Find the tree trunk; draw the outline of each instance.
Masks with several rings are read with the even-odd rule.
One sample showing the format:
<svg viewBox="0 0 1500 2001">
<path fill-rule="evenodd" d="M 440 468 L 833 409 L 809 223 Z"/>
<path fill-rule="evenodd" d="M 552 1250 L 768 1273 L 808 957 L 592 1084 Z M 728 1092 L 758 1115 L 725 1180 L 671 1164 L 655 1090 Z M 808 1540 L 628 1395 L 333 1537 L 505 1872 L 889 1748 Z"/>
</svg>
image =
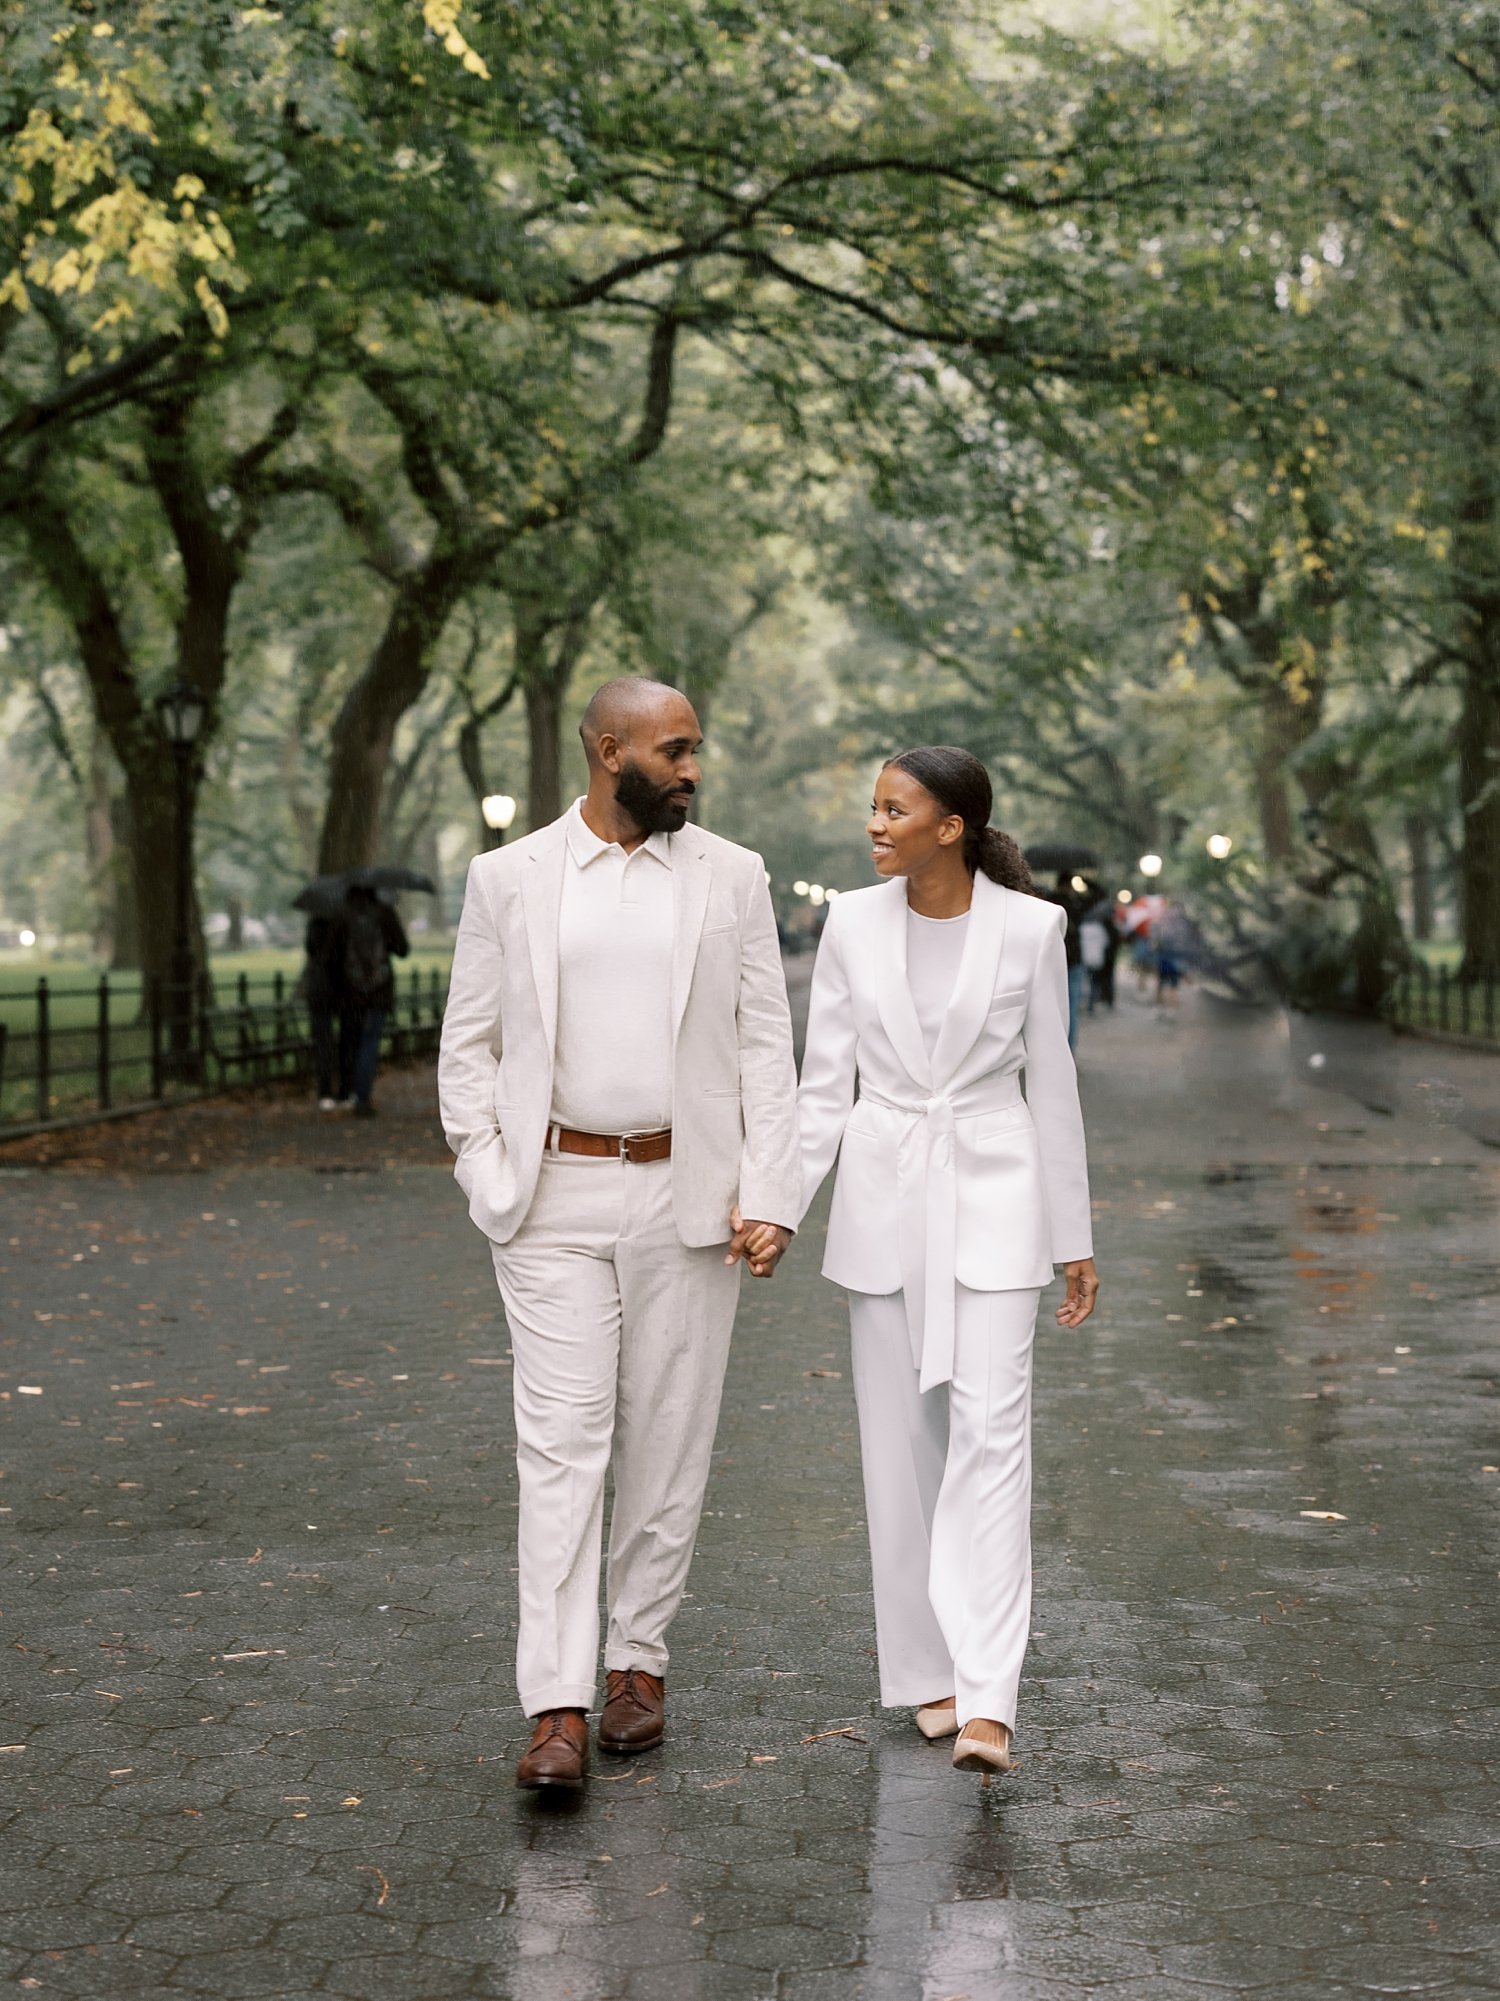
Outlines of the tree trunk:
<svg viewBox="0 0 1500 2001">
<path fill-rule="evenodd" d="M 366 666 L 347 694 L 332 729 L 327 799 L 318 851 L 318 871 L 334 873 L 377 861 L 382 822 L 382 798 L 397 728 L 427 686 L 434 649 L 460 596 L 465 579 L 456 553 L 435 554 L 400 586 L 380 638 Z"/>
<path fill-rule="evenodd" d="M 1254 771 L 1263 853 L 1268 867 L 1289 868 L 1295 860 L 1298 846 L 1285 778 L 1287 760 L 1311 732 L 1303 711 L 1311 704 L 1295 705 L 1283 681 L 1275 678 L 1265 683 L 1260 702 L 1260 735 L 1256 749 Z"/>
<path fill-rule="evenodd" d="M 540 599 L 515 594 L 512 599 L 514 627 L 514 669 L 523 690 L 527 715 L 529 760 L 528 821 L 532 830 L 551 823 L 562 813 L 561 718 L 569 688 L 586 643 L 594 598 L 562 611 L 549 610 Z M 559 634 L 555 649 L 549 648 L 553 633 Z"/>
<path fill-rule="evenodd" d="M 173 948 L 173 899 L 176 876 L 175 804 L 171 753 L 140 696 L 131 653 L 102 575 L 75 534 L 70 518 L 50 492 L 41 487 L 30 495 L 22 521 L 33 558 L 74 629 L 97 720 L 125 777 L 122 825 L 130 848 L 125 908 L 133 908 L 135 924 L 121 926 L 126 958 L 117 944 L 116 964 L 135 958 L 148 981 L 170 979 Z M 195 923 L 192 944 L 194 965 L 202 965 L 202 942 Z M 194 762 L 193 804 L 202 766 Z M 200 750 L 214 721 L 210 706 Z"/>
<path fill-rule="evenodd" d="M 1468 486 L 1460 507 L 1452 552 L 1463 672 L 1457 752 L 1461 836 L 1458 880 L 1463 952 L 1459 975 L 1464 980 L 1500 979 L 1500 513 L 1495 466 L 1500 443 L 1500 413 L 1490 376 L 1482 373 L 1470 386 L 1468 411 L 1472 443 Z"/>
<path fill-rule="evenodd" d="M 95 955 L 102 964 L 110 965 L 115 950 L 116 914 L 115 832 L 110 787 L 110 769 L 103 738 L 96 726 L 91 729 L 86 773 L 85 826 L 85 848 L 95 908 L 93 944 Z"/>
<path fill-rule="evenodd" d="M 141 969 L 147 981 L 159 980 L 165 985 L 171 981 L 175 946 L 175 898 L 179 857 L 179 841 L 169 756 L 164 747 L 156 758 L 127 764 L 125 774 L 134 866 Z M 194 976 L 204 969 L 206 961 L 197 900 L 190 887 L 188 944 Z M 182 851 L 190 872 L 197 782 L 190 789 L 190 806 Z M 168 782 L 163 783 L 163 766 L 168 766 Z"/>
<path fill-rule="evenodd" d="M 1411 936 L 1419 943 L 1430 942 L 1434 927 L 1434 893 L 1431 851 L 1431 829 L 1428 817 L 1425 813 L 1413 813 L 1406 816 L 1404 828 L 1408 853 L 1410 892 L 1410 914 Z"/>
<path fill-rule="evenodd" d="M 141 930 L 133 832 L 131 827 L 128 792 L 121 791 L 113 794 L 110 801 L 113 838 L 110 873 L 112 947 L 109 965 L 111 971 L 140 970 L 143 964 Z"/>
<path fill-rule="evenodd" d="M 1468 980 L 1500 979 L 1500 607 L 1497 603 L 1471 625 L 1472 649 L 1465 663 L 1458 740 L 1458 785 L 1462 822 L 1459 880 L 1463 951 L 1459 977 Z"/>
<path fill-rule="evenodd" d="M 561 718 L 562 694 L 552 676 L 544 671 L 526 677 L 524 684 L 528 742 L 528 825 L 533 831 L 557 819 L 562 811 L 561 752 Z M 521 643 L 518 631 L 517 644 L 520 657 Z"/>
</svg>

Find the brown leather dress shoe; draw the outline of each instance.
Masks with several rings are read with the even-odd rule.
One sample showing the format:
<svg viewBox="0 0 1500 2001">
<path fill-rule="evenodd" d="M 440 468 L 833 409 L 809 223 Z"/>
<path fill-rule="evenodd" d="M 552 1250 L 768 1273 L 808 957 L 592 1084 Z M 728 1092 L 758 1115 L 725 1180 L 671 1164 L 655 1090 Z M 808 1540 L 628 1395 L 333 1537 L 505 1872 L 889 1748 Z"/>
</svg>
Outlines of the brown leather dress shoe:
<svg viewBox="0 0 1500 2001">
<path fill-rule="evenodd" d="M 552 1788 L 581 1790 L 588 1775 L 589 1750 L 586 1714 L 579 1709 L 554 1709 L 537 1715 L 532 1740 L 517 1765 L 516 1782 L 519 1787 L 530 1789 Z"/>
<path fill-rule="evenodd" d="M 600 1749 L 615 1755 L 627 1755 L 651 1749 L 661 1743 L 664 1733 L 664 1680 L 636 1667 L 623 1670 L 608 1670 L 606 1676 L 607 1700 L 599 1722 Z"/>
</svg>

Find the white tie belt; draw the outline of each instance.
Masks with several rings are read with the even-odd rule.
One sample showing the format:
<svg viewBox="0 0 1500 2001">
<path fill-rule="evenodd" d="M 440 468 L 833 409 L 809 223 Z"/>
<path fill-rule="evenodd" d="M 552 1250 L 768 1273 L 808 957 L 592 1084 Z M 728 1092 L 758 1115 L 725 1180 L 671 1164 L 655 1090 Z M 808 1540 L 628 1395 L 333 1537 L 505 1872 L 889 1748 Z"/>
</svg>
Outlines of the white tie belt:
<svg viewBox="0 0 1500 2001">
<path fill-rule="evenodd" d="M 898 1101 L 861 1087 L 860 1101 L 905 1115 L 907 1121 L 898 1143 L 896 1164 L 899 1212 L 902 1219 L 900 1253 L 908 1330 L 921 1393 L 951 1380 L 954 1362 L 957 1226 L 956 1122 L 1001 1111 L 1022 1101 L 1019 1070 L 984 1079 L 983 1084 L 950 1096 L 939 1094 L 919 1100 Z"/>
</svg>

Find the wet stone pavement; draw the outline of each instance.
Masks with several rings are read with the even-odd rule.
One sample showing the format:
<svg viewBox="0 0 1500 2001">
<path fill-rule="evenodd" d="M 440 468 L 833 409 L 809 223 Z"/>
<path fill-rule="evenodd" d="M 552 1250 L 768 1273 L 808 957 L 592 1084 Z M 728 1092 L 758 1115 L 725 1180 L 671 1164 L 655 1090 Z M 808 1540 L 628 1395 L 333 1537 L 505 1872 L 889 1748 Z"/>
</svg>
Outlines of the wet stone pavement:
<svg viewBox="0 0 1500 2001">
<path fill-rule="evenodd" d="M 424 1072 L 389 1080 L 378 1126 L 321 1125 L 301 1106 L 228 1107 L 0 1153 L 0 1981 L 34 1996 L 510 1997 L 515 2001 L 1145 2001 L 1500 1993 L 1496 1296 L 1500 1156 L 1460 1126 L 1447 1085 L 1388 1118 L 1314 1082 L 1275 1018 L 1227 1016 L 1196 997 L 1166 1022 L 1129 996 L 1083 1047 L 1106 1300 L 1086 1330 L 1042 1335 L 1037 1373 L 1036 1632 L 1022 1691 L 1021 1769 L 986 1792 L 878 1704 L 842 1299 L 817 1277 L 813 1227 L 774 1283 L 746 1288 L 692 1594 L 675 1628 L 667 1744 L 635 1762 L 603 1761 L 582 1805 L 554 1811 L 511 1785 L 521 1726 L 512 1688 L 514 1486 L 507 1347 L 486 1256 L 444 1167 Z"/>
</svg>

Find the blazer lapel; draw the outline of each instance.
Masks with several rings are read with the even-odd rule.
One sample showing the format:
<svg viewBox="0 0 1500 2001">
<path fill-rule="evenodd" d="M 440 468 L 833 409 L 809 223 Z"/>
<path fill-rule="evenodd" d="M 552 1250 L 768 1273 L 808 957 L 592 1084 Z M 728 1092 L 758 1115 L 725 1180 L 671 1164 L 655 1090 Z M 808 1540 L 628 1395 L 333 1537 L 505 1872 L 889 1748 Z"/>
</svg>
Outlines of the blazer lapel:
<svg viewBox="0 0 1500 2001">
<path fill-rule="evenodd" d="M 876 904 L 872 977 L 881 1022 L 894 1050 L 913 1081 L 925 1089 L 930 1087 L 932 1071 L 909 985 L 907 959 L 908 910 L 905 883 L 899 879 L 891 882 Z"/>
<path fill-rule="evenodd" d="M 689 995 L 712 882 L 712 868 L 706 852 L 684 832 L 670 836 L 674 928 L 671 985 L 672 1032 L 674 1047 Z"/>
<path fill-rule="evenodd" d="M 939 1089 L 949 1081 L 981 1032 L 995 989 L 1006 926 L 1007 900 L 1005 892 L 980 873 L 975 879 L 970 921 L 954 992 L 942 1024 L 932 1061 L 932 1081 Z"/>
<path fill-rule="evenodd" d="M 559 920 L 566 851 L 565 821 L 559 820 L 550 831 L 555 838 L 534 848 L 520 878 L 521 901 L 535 989 L 550 1062 L 555 1058 L 559 962 Z"/>
</svg>

